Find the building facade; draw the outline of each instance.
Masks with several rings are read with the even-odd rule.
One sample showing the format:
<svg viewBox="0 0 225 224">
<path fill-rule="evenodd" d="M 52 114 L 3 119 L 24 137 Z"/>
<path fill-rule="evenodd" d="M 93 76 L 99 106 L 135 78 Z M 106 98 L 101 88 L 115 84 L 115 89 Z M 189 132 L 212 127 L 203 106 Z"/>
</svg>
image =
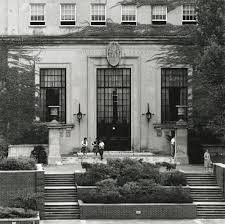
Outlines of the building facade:
<svg viewBox="0 0 225 224">
<path fill-rule="evenodd" d="M 160 4 L 152 3 L 141 5 L 130 4 L 133 1 L 105 0 L 0 0 L 0 33 L 3 37 L 16 39 L 22 37 L 27 40 L 28 47 L 30 37 L 39 39 L 44 44 L 40 47 L 34 47 L 32 51 L 39 59 L 35 62 L 36 76 L 35 81 L 39 89 L 38 96 L 40 100 L 40 116 L 35 119 L 44 122 L 49 122 L 55 119 L 59 122 L 57 126 L 59 133 L 60 154 L 71 153 L 75 148 L 79 150 L 81 140 L 86 136 L 90 144 L 97 136 L 103 139 L 106 145 L 106 150 L 113 151 L 143 151 L 170 154 L 170 143 L 169 139 L 177 129 L 177 105 L 188 106 L 192 88 L 188 84 L 188 78 L 192 73 L 191 67 L 187 65 L 162 63 L 157 56 L 163 53 L 165 58 L 169 47 L 176 45 L 180 41 L 185 41 L 185 37 L 178 33 L 180 29 L 185 30 L 186 24 L 196 24 L 196 18 L 195 7 L 191 1 L 171 6 L 169 1 L 160 1 Z M 187 112 L 183 118 L 187 120 Z M 185 139 L 188 135 L 184 131 Z"/>
</svg>

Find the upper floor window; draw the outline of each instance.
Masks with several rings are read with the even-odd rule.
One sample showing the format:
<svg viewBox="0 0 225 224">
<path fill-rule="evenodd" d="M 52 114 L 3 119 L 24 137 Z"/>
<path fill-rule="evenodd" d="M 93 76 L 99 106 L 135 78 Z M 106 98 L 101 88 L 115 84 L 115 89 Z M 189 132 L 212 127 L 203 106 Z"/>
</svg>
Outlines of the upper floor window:
<svg viewBox="0 0 225 224">
<path fill-rule="evenodd" d="M 122 17 L 121 22 L 123 24 L 132 25 L 136 25 L 137 15 L 137 7 L 134 5 L 122 5 L 121 14 Z"/>
<path fill-rule="evenodd" d="M 105 25 L 106 23 L 106 5 L 104 4 L 91 4 L 91 25 Z"/>
<path fill-rule="evenodd" d="M 60 10 L 61 14 L 60 23 L 62 25 L 69 25 L 74 26 L 76 23 L 76 5 L 74 4 L 61 4 L 61 12 Z"/>
<path fill-rule="evenodd" d="M 152 23 L 155 24 L 166 24 L 167 18 L 167 6 L 165 5 L 156 5 L 152 7 Z"/>
<path fill-rule="evenodd" d="M 183 24 L 195 24 L 197 22 L 196 15 L 196 10 L 195 6 L 190 4 L 185 4 L 187 5 L 183 5 Z"/>
<path fill-rule="evenodd" d="M 29 5 L 31 6 L 31 16 L 30 25 L 45 25 L 45 4 L 41 4 L 37 3 L 39 4 L 33 4 Z"/>
</svg>

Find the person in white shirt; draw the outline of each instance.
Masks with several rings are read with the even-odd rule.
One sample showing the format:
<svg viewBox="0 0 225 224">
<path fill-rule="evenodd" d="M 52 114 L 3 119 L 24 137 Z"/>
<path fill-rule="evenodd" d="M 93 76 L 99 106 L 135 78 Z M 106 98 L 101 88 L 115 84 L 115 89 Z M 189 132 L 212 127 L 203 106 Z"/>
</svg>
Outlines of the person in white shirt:
<svg viewBox="0 0 225 224">
<path fill-rule="evenodd" d="M 171 147 L 171 155 L 174 159 L 175 153 L 175 147 L 176 141 L 175 140 L 175 136 L 173 136 L 170 143 Z"/>
<path fill-rule="evenodd" d="M 87 150 L 88 144 L 86 136 L 83 141 L 82 139 L 81 146 L 81 151 L 85 157 L 86 153 L 87 155 Z"/>
<path fill-rule="evenodd" d="M 204 171 L 206 172 L 210 170 L 211 163 L 211 159 L 210 154 L 207 149 L 204 154 Z"/>
<path fill-rule="evenodd" d="M 99 146 L 99 153 L 101 157 L 101 160 L 103 160 L 104 147 L 105 145 L 103 141 L 101 140 L 100 139 Z"/>
</svg>

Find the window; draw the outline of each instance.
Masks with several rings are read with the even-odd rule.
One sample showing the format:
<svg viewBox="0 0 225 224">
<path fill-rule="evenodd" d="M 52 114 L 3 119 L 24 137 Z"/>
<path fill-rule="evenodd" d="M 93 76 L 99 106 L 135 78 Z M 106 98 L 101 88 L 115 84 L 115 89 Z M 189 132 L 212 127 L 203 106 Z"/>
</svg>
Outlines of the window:
<svg viewBox="0 0 225 224">
<path fill-rule="evenodd" d="M 167 16 L 167 6 L 165 5 L 155 5 L 154 7 L 153 5 L 152 12 L 152 23 L 155 24 L 166 24 Z"/>
<path fill-rule="evenodd" d="M 105 4 L 91 4 L 91 25 L 105 25 L 106 23 L 106 9 Z"/>
<path fill-rule="evenodd" d="M 161 71 L 161 115 L 162 123 L 174 122 L 178 121 L 178 118 L 176 105 L 187 105 L 187 94 L 188 90 L 187 83 L 187 69 L 185 68 L 163 68 Z M 185 119 L 186 121 L 187 119 L 187 114 L 186 112 Z"/>
<path fill-rule="evenodd" d="M 195 5 L 188 4 L 190 5 L 183 5 L 183 24 L 196 24 L 197 21 L 196 16 L 196 12 Z"/>
<path fill-rule="evenodd" d="M 61 14 L 60 23 L 61 25 L 70 26 L 74 26 L 76 22 L 76 5 L 74 4 L 61 4 L 61 12 L 60 16 Z"/>
<path fill-rule="evenodd" d="M 43 68 L 45 69 L 40 69 L 40 100 L 41 116 L 41 120 L 47 122 L 51 121 L 53 118 L 51 115 L 51 110 L 54 106 L 54 108 L 58 109 L 57 115 L 56 116 L 56 120 L 57 120 L 62 123 L 66 123 L 66 69 L 62 68 L 63 69 L 57 69 Z"/>
<path fill-rule="evenodd" d="M 123 24 L 132 25 L 136 25 L 137 11 L 137 9 L 135 5 L 122 5 L 121 14 L 122 17 L 121 22 Z"/>
<path fill-rule="evenodd" d="M 44 13 L 45 9 L 45 4 L 32 4 L 30 5 L 31 7 L 31 16 L 30 25 L 45 25 L 45 17 Z"/>
</svg>

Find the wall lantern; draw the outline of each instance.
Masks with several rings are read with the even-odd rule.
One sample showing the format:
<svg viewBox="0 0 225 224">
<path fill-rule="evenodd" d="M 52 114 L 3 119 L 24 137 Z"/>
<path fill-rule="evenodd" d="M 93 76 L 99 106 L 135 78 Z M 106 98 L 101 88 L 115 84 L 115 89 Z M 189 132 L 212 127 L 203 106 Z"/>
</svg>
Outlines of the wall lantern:
<svg viewBox="0 0 225 224">
<path fill-rule="evenodd" d="M 149 103 L 147 105 L 147 112 L 141 115 L 145 115 L 147 119 L 148 123 L 149 122 L 154 114 L 150 112 Z"/>
<path fill-rule="evenodd" d="M 73 114 L 77 116 L 77 119 L 80 124 L 81 119 L 82 121 L 83 116 L 84 116 L 86 115 L 82 113 L 80 109 L 80 102 L 79 104 L 78 113 L 77 114 Z"/>
</svg>

